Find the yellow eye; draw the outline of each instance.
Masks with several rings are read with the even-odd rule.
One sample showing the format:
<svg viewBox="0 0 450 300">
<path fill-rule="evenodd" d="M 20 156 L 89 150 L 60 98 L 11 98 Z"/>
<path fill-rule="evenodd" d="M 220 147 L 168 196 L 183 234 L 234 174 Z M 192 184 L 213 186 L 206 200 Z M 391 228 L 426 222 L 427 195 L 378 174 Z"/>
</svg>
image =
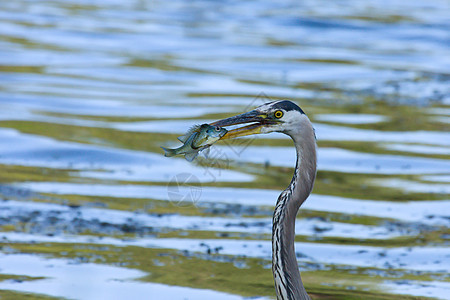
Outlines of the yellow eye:
<svg viewBox="0 0 450 300">
<path fill-rule="evenodd" d="M 279 119 L 283 116 L 283 112 L 281 110 L 277 110 L 274 114 L 275 118 Z"/>
</svg>

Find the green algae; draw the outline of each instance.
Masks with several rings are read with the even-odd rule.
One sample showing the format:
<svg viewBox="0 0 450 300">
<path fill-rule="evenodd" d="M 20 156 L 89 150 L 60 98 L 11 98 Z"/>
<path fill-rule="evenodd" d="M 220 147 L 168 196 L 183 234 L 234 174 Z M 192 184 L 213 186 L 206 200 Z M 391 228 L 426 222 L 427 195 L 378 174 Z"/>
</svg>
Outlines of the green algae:
<svg viewBox="0 0 450 300">
<path fill-rule="evenodd" d="M 388 180 L 392 178 L 413 179 L 419 177 L 412 175 L 397 175 L 347 173 L 319 170 L 317 174 L 314 186 L 313 193 L 317 194 L 335 196 L 346 198 L 389 201 L 409 201 L 432 200 L 446 200 L 448 195 L 436 193 L 434 194 L 414 192 L 406 192 L 400 189 L 388 187 L 381 188 L 371 182 L 375 179 L 383 179 Z M 228 169 L 250 174 L 256 177 L 255 181 L 247 182 L 221 182 L 203 183 L 202 186 L 209 186 L 263 189 L 284 190 L 288 185 L 294 172 L 293 168 L 272 166 L 266 167 L 264 165 L 248 163 L 231 163 L 224 161 L 218 165 L 228 166 Z"/>
<path fill-rule="evenodd" d="M 64 169 L 60 169 L 40 167 L 13 165 L 0 164 L 0 184 L 10 183 L 31 181 L 40 182 L 46 182 L 50 181 L 55 182 L 67 182 L 71 181 L 73 177 L 72 177 L 71 173 L 74 170 Z"/>
<path fill-rule="evenodd" d="M 383 147 L 383 144 L 372 142 L 350 141 L 318 141 L 318 146 L 321 148 L 337 148 L 360 152 L 365 153 L 377 154 L 390 155 L 409 156 L 430 158 L 443 159 L 450 159 L 450 154 L 441 154 L 419 153 L 413 152 L 415 153 L 405 151 L 393 150 Z M 410 143 L 407 145 L 416 146 L 422 146 L 425 144 L 414 144 Z"/>
<path fill-rule="evenodd" d="M 203 69 L 199 69 L 191 67 L 187 67 L 174 64 L 170 58 L 173 57 L 166 55 L 161 57 L 157 60 L 141 59 L 135 58 L 130 60 L 124 65 L 128 66 L 144 68 L 156 69 L 165 71 L 180 72 L 200 73 L 204 74 L 208 73 L 209 74 L 222 74 L 218 72 L 213 72 L 207 71 Z M 171 82 L 165 81 L 166 84 Z M 181 84 L 183 83 L 178 83 Z"/>
<path fill-rule="evenodd" d="M 411 175 L 392 175 L 360 174 L 344 173 L 328 171 L 319 171 L 317 174 L 316 180 L 314 188 L 314 193 L 328 195 L 338 196 L 346 198 L 364 199 L 371 200 L 398 201 L 400 202 L 405 201 L 438 200 L 443 200 L 447 199 L 447 195 L 438 193 L 434 194 L 414 192 L 406 192 L 396 188 L 382 187 L 372 184 L 370 180 L 379 179 L 389 180 L 391 178 L 411 178 Z"/>
<path fill-rule="evenodd" d="M 174 285 L 210 289 L 246 296 L 273 296 L 274 292 L 272 275 L 269 266 L 271 262 L 262 259 L 228 256 L 217 254 L 208 254 L 192 253 L 167 249 L 151 249 L 132 246 L 122 247 L 116 247 L 108 245 L 97 245 L 55 244 L 51 243 L 37 244 L 10 243 L 9 247 L 23 253 L 38 253 L 57 258 L 82 258 L 86 261 L 105 264 L 125 266 L 129 268 L 139 269 L 149 274 L 138 279 L 142 281 Z M 335 299 L 391 299 L 392 295 L 386 293 L 382 290 L 378 290 L 377 285 L 389 279 L 385 271 L 381 276 L 366 275 L 368 269 L 354 269 L 352 274 L 345 269 L 341 270 L 336 266 L 330 269 L 302 272 L 304 285 L 314 299 L 325 299 L 331 297 Z M 414 275 L 408 274 L 405 278 L 416 280 L 430 280 L 433 274 Z M 395 295 L 396 299 L 417 299 L 417 297 Z M 401 274 L 393 273 L 394 279 L 404 278 Z M 234 278 L 239 278 L 238 282 Z"/>
<path fill-rule="evenodd" d="M 403 15 L 395 14 L 372 14 L 367 13 L 369 14 L 364 15 L 342 16 L 341 18 L 345 19 L 354 20 L 360 20 L 370 22 L 374 22 L 385 23 L 390 24 L 403 22 L 414 23 L 418 22 L 418 20 L 412 17 Z"/>
<path fill-rule="evenodd" d="M 0 281 L 10 280 L 14 280 L 19 282 L 22 281 L 30 281 L 43 279 L 46 277 L 35 277 L 18 275 L 4 274 L 0 274 Z"/>
<path fill-rule="evenodd" d="M 445 246 L 447 241 L 441 237 L 443 231 L 432 231 L 430 232 L 424 232 L 417 236 L 402 236 L 391 238 L 378 239 L 362 238 L 354 238 L 322 236 L 319 234 L 310 236 L 308 235 L 296 235 L 295 240 L 297 242 L 302 242 L 324 244 L 347 245 L 355 245 L 381 247 L 385 248 L 404 247 L 423 246 L 432 244 L 436 246 Z M 159 238 L 199 239 L 215 239 L 219 238 L 224 240 L 228 239 L 251 240 L 264 240 L 271 241 L 271 233 L 261 234 L 262 233 L 253 234 L 238 232 L 203 231 L 181 230 L 169 230 L 171 231 L 161 232 L 154 234 Z"/>
<path fill-rule="evenodd" d="M 23 133 L 34 134 L 48 137 L 63 141 L 69 141 L 87 144 L 96 144 L 102 146 L 113 146 L 121 148 L 136 150 L 142 150 L 160 153 L 162 152 L 160 146 L 169 140 L 175 141 L 178 135 L 174 134 L 153 134 L 138 132 L 132 132 L 118 131 L 110 128 L 90 127 L 79 126 L 60 124 L 29 121 L 0 121 L 0 127 L 4 127 L 16 129 Z"/>
<path fill-rule="evenodd" d="M 56 299 L 60 299 L 62 298 L 55 297 L 51 297 L 49 296 L 30 293 L 23 292 L 19 292 L 7 290 L 0 290 L 0 299 L 3 300 L 47 300 Z"/>
<path fill-rule="evenodd" d="M 41 193 L 47 199 L 54 199 L 47 202 L 70 205 L 76 205 L 118 210 L 142 212 L 153 214 L 177 214 L 191 216 L 196 216 L 200 215 L 205 216 L 218 216 L 211 213 L 206 213 L 201 207 L 194 205 L 190 205 L 180 206 L 170 201 L 158 200 L 147 198 L 133 198 L 98 196 L 92 196 L 80 195 Z"/>
<path fill-rule="evenodd" d="M 343 113 L 364 114 L 377 114 L 388 118 L 389 121 L 366 124 L 344 124 L 347 127 L 383 131 L 393 131 L 397 132 L 408 131 L 448 131 L 450 126 L 444 123 L 438 123 L 430 122 L 430 115 L 423 112 L 423 108 L 420 108 L 412 106 L 390 105 L 382 102 L 373 107 L 369 106 L 369 110 L 366 105 L 345 106 L 342 111 Z M 339 126 L 343 126 L 342 123 L 331 122 L 324 122 L 331 124 Z M 336 114 L 336 110 L 332 112 L 329 112 Z M 319 122 L 324 123 L 323 120 Z"/>
</svg>

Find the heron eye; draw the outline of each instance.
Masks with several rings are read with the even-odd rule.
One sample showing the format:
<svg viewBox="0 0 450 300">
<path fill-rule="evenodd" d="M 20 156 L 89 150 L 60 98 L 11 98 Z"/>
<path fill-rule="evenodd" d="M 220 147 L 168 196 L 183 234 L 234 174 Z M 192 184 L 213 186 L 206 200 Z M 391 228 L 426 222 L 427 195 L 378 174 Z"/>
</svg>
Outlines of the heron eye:
<svg viewBox="0 0 450 300">
<path fill-rule="evenodd" d="M 221 129 L 218 125 L 217 127 L 216 125 L 215 130 L 219 132 Z"/>
<path fill-rule="evenodd" d="M 275 117 L 279 119 L 283 116 L 283 112 L 281 110 L 277 110 L 274 114 Z"/>
</svg>

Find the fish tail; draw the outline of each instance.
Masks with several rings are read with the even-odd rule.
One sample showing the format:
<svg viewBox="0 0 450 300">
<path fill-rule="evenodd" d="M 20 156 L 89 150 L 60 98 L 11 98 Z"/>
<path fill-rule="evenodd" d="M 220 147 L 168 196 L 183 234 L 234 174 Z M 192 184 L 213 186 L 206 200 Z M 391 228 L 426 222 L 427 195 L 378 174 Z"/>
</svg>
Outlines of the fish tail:
<svg viewBox="0 0 450 300">
<path fill-rule="evenodd" d="M 164 155 L 166 157 L 171 157 L 176 155 L 177 154 L 176 149 L 172 149 L 161 147 L 164 151 L 165 152 Z"/>
</svg>

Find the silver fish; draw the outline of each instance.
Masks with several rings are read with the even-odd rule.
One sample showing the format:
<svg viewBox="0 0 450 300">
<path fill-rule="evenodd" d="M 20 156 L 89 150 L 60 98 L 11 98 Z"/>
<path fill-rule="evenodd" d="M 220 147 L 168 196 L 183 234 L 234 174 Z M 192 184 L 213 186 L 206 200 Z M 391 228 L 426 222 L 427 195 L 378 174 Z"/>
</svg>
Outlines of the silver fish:
<svg viewBox="0 0 450 300">
<path fill-rule="evenodd" d="M 169 157 L 181 154 L 185 155 L 186 160 L 191 161 L 196 158 L 199 152 L 208 148 L 214 143 L 224 136 L 228 131 L 224 128 L 213 126 L 207 124 L 203 124 L 192 127 L 185 135 L 178 138 L 178 140 L 184 143 L 180 148 L 170 149 L 161 147 L 165 152 L 165 156 Z"/>
</svg>

